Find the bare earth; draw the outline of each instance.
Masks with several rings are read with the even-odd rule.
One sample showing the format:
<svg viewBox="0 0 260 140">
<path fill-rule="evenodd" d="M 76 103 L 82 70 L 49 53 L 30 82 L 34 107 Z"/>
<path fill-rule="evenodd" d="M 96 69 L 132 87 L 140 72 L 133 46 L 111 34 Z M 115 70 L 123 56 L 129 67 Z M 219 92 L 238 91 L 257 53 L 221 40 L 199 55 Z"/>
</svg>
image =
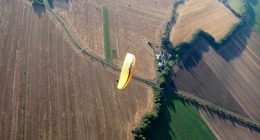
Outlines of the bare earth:
<svg viewBox="0 0 260 140">
<path fill-rule="evenodd" d="M 53 23 L 49 14 L 44 13 L 37 15 L 31 6 L 22 1 L 11 1 L 1 0 L 0 11 L 1 16 L 0 23 L 0 74 L 1 78 L 0 85 L 0 135 L 1 139 L 30 139 L 34 140 L 49 139 L 134 139 L 131 131 L 135 126 L 139 124 L 141 116 L 146 112 L 152 110 L 153 104 L 153 98 L 152 89 L 146 85 L 133 79 L 128 87 L 122 91 L 117 90 L 115 81 L 118 77 L 119 73 L 104 67 L 99 63 L 83 57 L 80 53 L 76 52 L 67 42 L 63 32 Z M 25 113 L 20 113 L 22 109 Z"/>
<path fill-rule="evenodd" d="M 145 78 L 151 79 L 155 78 L 155 71 L 153 50 L 147 45 L 148 41 L 160 46 L 160 38 L 165 26 L 166 22 L 169 21 L 171 14 L 174 0 L 166 0 L 162 1 L 158 0 L 130 0 L 102 0 L 90 1 L 76 0 L 69 4 L 68 12 L 57 7 L 56 9 L 59 11 L 59 15 L 61 15 L 72 29 L 81 43 L 86 47 L 93 51 L 93 53 L 98 55 L 104 59 L 103 33 L 102 24 L 102 8 L 107 6 L 109 10 L 110 26 L 111 49 L 113 57 L 113 62 L 119 66 L 121 66 L 123 62 L 126 53 L 129 52 L 135 55 L 137 60 L 136 73 L 138 75 Z"/>
<path fill-rule="evenodd" d="M 212 35 L 215 39 L 217 41 L 222 38 L 225 34 L 227 34 L 230 29 L 233 25 L 239 21 L 228 8 L 227 8 L 217 0 L 188 0 L 186 3 L 177 10 L 178 15 L 176 24 L 172 29 L 170 38 L 173 44 L 177 44 L 181 42 L 185 42 L 190 40 L 192 36 L 192 35 L 197 29 L 201 29 L 207 32 Z"/>
<path fill-rule="evenodd" d="M 173 76 L 174 81 L 177 88 L 195 95 L 224 107 L 240 114 L 248 117 L 254 121 L 258 123 L 260 122 L 260 110 L 259 112 L 260 104 L 260 95 L 259 91 L 260 83 L 260 63 L 259 59 L 245 43 L 243 38 L 244 36 L 240 33 L 235 34 L 230 43 L 229 43 L 217 52 L 213 50 L 211 46 L 203 39 L 195 46 L 194 50 L 183 64 L 182 68 L 176 72 L 176 76 Z"/>
<path fill-rule="evenodd" d="M 203 110 L 199 110 L 201 116 L 209 127 L 213 133 L 214 133 L 218 140 L 237 139 L 243 139 L 254 140 L 258 140 L 260 136 L 260 133 L 256 132 L 238 124 L 230 121 L 226 119 L 222 118 L 215 114 L 212 114 L 207 111 Z"/>
</svg>

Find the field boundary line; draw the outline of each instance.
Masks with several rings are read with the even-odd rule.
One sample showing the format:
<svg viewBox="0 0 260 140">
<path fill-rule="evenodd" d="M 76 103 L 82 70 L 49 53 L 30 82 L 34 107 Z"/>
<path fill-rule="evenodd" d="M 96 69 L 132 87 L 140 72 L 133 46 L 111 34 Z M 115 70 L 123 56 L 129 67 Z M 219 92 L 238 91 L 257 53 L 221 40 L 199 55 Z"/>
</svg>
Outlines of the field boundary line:
<svg viewBox="0 0 260 140">
<path fill-rule="evenodd" d="M 234 112 L 228 109 L 226 109 L 222 107 L 211 102 L 207 101 L 206 100 L 196 96 L 184 91 L 177 89 L 177 91 L 176 93 L 178 97 L 182 98 L 191 102 L 197 104 L 210 110 L 214 112 L 216 112 L 224 115 L 230 118 L 234 119 L 238 122 L 246 124 L 260 131 L 260 126 L 259 122 L 256 122 L 250 119 L 249 118 Z"/>
</svg>

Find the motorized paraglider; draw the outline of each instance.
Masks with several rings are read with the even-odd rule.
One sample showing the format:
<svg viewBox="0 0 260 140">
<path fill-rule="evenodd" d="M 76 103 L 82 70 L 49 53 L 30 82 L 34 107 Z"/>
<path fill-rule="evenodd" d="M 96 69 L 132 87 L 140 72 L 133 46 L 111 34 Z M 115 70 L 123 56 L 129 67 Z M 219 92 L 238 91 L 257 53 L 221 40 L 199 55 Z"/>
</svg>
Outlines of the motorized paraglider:
<svg viewBox="0 0 260 140">
<path fill-rule="evenodd" d="M 135 56 L 133 54 L 127 53 L 127 54 L 124 61 L 120 76 L 120 79 L 119 77 L 117 88 L 120 89 L 124 89 L 129 83 L 131 79 L 134 72 L 133 68 L 135 67 L 135 61 L 136 63 Z"/>
</svg>

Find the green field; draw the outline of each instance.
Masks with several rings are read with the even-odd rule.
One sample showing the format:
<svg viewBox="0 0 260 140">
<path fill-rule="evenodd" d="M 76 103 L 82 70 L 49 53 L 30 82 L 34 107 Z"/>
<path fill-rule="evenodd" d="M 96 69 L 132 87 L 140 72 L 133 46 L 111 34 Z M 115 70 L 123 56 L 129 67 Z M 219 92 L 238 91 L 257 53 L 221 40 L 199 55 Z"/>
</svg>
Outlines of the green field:
<svg viewBox="0 0 260 140">
<path fill-rule="evenodd" d="M 175 94 L 166 94 L 164 98 L 164 106 L 162 107 L 162 111 L 160 119 L 155 122 L 155 123 L 150 131 L 146 134 L 148 140 L 152 139 L 159 140 L 168 140 L 172 139 L 187 140 L 213 140 L 217 138 L 214 135 L 203 120 L 202 119 L 197 111 L 194 106 L 191 105 L 186 102 L 179 100 L 178 101 L 174 95 Z"/>
<path fill-rule="evenodd" d="M 249 0 L 249 7 L 250 21 L 249 23 L 250 25 L 253 29 L 255 31 L 260 35 L 260 1 L 258 0 Z"/>
<path fill-rule="evenodd" d="M 111 54 L 110 39 L 109 24 L 109 11 L 107 7 L 103 7 L 103 23 L 104 39 L 104 43 L 105 59 L 106 61 L 111 63 L 112 62 L 111 58 Z"/>
<path fill-rule="evenodd" d="M 244 2 L 244 0 L 227 0 L 228 2 L 228 3 L 233 10 L 240 14 L 242 14 L 244 11 L 245 10 L 243 6 Z"/>
</svg>

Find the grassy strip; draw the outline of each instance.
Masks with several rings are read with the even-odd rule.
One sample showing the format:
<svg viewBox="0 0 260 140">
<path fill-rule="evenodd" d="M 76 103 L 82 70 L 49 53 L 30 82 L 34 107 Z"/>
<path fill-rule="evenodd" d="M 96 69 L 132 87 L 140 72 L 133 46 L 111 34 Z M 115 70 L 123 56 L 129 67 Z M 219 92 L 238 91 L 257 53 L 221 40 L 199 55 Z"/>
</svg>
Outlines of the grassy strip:
<svg viewBox="0 0 260 140">
<path fill-rule="evenodd" d="M 106 61 L 111 63 L 112 62 L 111 58 L 111 54 L 110 39 L 109 24 L 109 12 L 107 7 L 103 7 L 103 23 L 104 39 L 104 43 L 105 55 L 105 59 Z"/>
</svg>

